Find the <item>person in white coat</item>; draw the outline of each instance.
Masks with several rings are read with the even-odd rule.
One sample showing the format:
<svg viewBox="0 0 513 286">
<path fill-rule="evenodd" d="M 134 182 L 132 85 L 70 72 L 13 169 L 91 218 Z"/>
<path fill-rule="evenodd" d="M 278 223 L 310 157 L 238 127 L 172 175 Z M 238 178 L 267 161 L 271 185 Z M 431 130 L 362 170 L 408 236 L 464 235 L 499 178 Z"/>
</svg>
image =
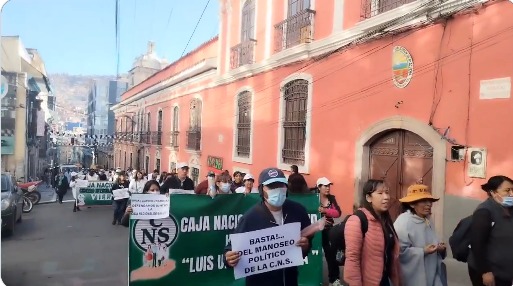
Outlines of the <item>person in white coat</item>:
<svg viewBox="0 0 513 286">
<path fill-rule="evenodd" d="M 73 212 L 81 211 L 78 205 L 78 193 L 77 178 L 78 174 L 75 172 L 73 172 L 69 175 L 71 175 L 71 180 L 69 185 L 72 191 L 72 194 L 75 201 L 74 204 Z"/>
<path fill-rule="evenodd" d="M 144 187 L 147 181 L 144 177 L 141 171 L 133 171 L 136 172 L 136 173 L 134 178 L 130 180 L 129 189 L 129 191 L 131 194 L 136 193 L 142 193 Z"/>
</svg>

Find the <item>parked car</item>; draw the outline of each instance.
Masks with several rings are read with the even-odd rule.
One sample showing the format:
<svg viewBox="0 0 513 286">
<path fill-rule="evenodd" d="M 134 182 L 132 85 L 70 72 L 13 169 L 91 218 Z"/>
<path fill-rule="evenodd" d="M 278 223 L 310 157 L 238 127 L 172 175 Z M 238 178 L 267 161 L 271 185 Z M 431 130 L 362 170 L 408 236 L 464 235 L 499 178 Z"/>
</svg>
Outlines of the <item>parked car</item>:
<svg viewBox="0 0 513 286">
<path fill-rule="evenodd" d="M 15 228 L 16 222 L 22 222 L 22 212 L 24 203 L 22 190 L 18 187 L 16 181 L 13 176 L 8 173 L 1 173 L 0 181 L 1 189 L 1 207 L 2 229 L 2 233 L 8 236 L 13 234 Z"/>
</svg>

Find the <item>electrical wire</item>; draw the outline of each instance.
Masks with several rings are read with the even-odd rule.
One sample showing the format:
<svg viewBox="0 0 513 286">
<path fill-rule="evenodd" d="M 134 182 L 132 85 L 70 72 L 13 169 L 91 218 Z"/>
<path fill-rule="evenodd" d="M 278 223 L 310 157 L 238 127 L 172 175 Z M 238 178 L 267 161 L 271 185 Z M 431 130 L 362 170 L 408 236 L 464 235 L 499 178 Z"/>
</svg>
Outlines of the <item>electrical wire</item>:
<svg viewBox="0 0 513 286">
<path fill-rule="evenodd" d="M 196 24 L 190 37 L 180 57 L 181 58 L 182 58 L 186 51 L 191 40 L 194 35 L 199 24 L 210 2 L 210 0 L 207 0 L 207 2 Z"/>
<path fill-rule="evenodd" d="M 116 47 L 116 78 L 119 78 L 120 62 L 120 0 L 115 0 L 115 27 Z"/>
</svg>

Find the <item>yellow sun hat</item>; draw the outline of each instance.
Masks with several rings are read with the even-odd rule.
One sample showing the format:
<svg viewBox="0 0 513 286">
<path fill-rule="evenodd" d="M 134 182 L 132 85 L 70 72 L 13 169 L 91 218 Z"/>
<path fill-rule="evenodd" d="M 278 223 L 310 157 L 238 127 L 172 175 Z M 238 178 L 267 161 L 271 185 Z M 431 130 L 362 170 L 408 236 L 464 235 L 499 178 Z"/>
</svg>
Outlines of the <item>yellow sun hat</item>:
<svg viewBox="0 0 513 286">
<path fill-rule="evenodd" d="M 420 184 L 415 184 L 410 186 L 409 186 L 407 191 L 407 195 L 399 200 L 402 203 L 412 203 L 418 201 L 427 199 L 428 200 L 437 201 L 440 199 L 438 198 L 434 198 L 429 190 L 428 186 Z"/>
</svg>

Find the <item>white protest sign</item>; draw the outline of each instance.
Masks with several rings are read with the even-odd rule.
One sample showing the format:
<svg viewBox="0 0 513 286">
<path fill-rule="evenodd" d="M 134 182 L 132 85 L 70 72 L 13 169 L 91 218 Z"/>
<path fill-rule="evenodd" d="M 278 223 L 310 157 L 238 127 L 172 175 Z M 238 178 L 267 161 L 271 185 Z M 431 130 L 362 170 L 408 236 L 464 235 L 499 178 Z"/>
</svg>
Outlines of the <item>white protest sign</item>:
<svg viewBox="0 0 513 286">
<path fill-rule="evenodd" d="M 194 191 L 195 190 L 191 190 L 175 189 L 169 189 L 169 193 L 172 194 L 195 194 Z"/>
<path fill-rule="evenodd" d="M 129 198 L 130 196 L 130 194 L 128 188 L 121 188 L 123 189 L 118 189 L 111 191 L 113 192 L 114 200 Z"/>
<path fill-rule="evenodd" d="M 237 279 L 252 275 L 289 267 L 303 265 L 302 249 L 295 244 L 300 238 L 300 223 L 298 222 L 250 232 L 234 234 L 229 235 L 232 245 L 232 250 L 240 253 L 241 257 L 237 265 L 234 269 L 235 280 Z"/>
<path fill-rule="evenodd" d="M 77 179 L 76 182 L 76 187 L 79 188 L 87 188 L 89 183 L 87 180 L 81 180 Z"/>
<path fill-rule="evenodd" d="M 132 219 L 141 219 L 145 220 L 156 219 L 161 219 L 169 217 L 170 203 L 170 199 L 167 195 L 153 194 L 133 194 L 131 197 L 131 201 L 132 213 L 130 217 Z"/>
</svg>

